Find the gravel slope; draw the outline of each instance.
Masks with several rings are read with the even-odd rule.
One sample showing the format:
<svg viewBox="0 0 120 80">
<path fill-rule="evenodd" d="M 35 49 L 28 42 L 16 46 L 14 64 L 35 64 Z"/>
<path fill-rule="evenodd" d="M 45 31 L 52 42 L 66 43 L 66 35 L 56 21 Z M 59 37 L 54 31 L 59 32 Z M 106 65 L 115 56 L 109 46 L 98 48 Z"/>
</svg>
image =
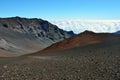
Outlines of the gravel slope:
<svg viewBox="0 0 120 80">
<path fill-rule="evenodd" d="M 92 46 L 94 47 L 87 46 L 86 48 L 80 47 L 69 50 L 57 52 L 43 54 L 28 56 L 24 56 L 12 58 L 0 58 L 0 79 L 3 80 L 119 80 L 120 78 L 120 49 L 119 51 L 120 45 L 118 45 L 120 44 L 108 47 L 100 48 L 100 46 L 96 47 L 96 45 Z M 95 47 L 97 48 L 94 48 Z"/>
<path fill-rule="evenodd" d="M 18 57 L 5 58 L 1 57 L 0 60 L 0 80 L 120 80 L 120 40 L 119 36 L 118 38 L 112 37 L 114 38 L 109 37 L 112 39 L 101 43 L 92 44 L 85 46 L 80 46 L 73 48 L 64 50 L 38 53 L 27 55 L 22 56 Z"/>
</svg>

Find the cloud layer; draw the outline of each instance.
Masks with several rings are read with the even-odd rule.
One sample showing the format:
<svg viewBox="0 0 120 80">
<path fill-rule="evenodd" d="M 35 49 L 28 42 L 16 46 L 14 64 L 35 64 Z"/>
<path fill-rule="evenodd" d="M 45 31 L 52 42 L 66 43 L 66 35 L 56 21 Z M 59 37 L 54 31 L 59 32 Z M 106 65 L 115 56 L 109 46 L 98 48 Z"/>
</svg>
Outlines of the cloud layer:
<svg viewBox="0 0 120 80">
<path fill-rule="evenodd" d="M 108 32 L 110 33 L 115 32 L 120 30 L 120 20 L 57 20 L 55 21 L 51 21 L 51 22 L 59 27 L 59 28 L 69 31 L 71 30 L 75 32 L 75 33 L 79 33 L 84 31 L 87 30 L 93 31 L 98 33 L 103 32 L 105 33 Z"/>
</svg>

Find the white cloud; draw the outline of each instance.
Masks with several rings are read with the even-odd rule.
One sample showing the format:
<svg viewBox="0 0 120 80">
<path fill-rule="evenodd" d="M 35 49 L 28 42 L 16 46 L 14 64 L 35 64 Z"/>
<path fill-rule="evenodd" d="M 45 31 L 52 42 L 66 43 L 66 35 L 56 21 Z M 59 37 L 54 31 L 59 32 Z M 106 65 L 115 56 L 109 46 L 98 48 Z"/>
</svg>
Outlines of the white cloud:
<svg viewBox="0 0 120 80">
<path fill-rule="evenodd" d="M 115 32 L 119 30 L 120 30 L 120 20 L 81 20 L 77 19 L 79 20 L 60 20 L 52 21 L 50 22 L 56 25 L 60 28 L 68 31 L 72 30 L 76 33 L 79 33 L 84 31 L 87 30 L 93 31 L 98 33 L 101 32 L 109 32 L 110 33 Z"/>
</svg>

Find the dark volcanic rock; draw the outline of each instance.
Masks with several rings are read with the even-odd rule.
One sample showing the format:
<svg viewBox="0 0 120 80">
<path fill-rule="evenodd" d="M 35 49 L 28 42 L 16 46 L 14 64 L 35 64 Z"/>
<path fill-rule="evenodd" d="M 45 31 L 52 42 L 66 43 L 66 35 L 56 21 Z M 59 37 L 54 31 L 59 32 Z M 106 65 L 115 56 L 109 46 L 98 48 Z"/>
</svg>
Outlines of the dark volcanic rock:
<svg viewBox="0 0 120 80">
<path fill-rule="evenodd" d="M 53 42 L 55 42 L 65 39 L 63 38 L 68 38 L 72 35 L 74 35 L 74 33 L 63 31 L 65 30 L 60 29 L 55 25 L 52 24 L 47 21 L 41 19 L 33 18 L 30 19 L 26 18 L 14 17 L 10 17 L 12 18 L 0 18 L 0 27 L 8 28 L 9 29 L 23 33 L 27 33 L 33 35 L 37 38 L 44 38 L 42 37 L 50 39 L 52 38 Z"/>
<path fill-rule="evenodd" d="M 47 21 L 41 19 L 33 18 L 24 18 L 16 17 L 12 17 L 10 18 L 0 18 L 0 52 L 1 54 L 1 49 L 5 51 L 6 49 L 9 52 L 13 51 L 12 52 L 12 53 L 16 52 L 17 53 L 28 53 L 35 52 L 49 46 L 54 43 L 65 39 L 70 37 L 74 35 L 75 34 L 72 34 L 68 32 L 58 28 L 57 26 L 52 24 Z"/>
</svg>

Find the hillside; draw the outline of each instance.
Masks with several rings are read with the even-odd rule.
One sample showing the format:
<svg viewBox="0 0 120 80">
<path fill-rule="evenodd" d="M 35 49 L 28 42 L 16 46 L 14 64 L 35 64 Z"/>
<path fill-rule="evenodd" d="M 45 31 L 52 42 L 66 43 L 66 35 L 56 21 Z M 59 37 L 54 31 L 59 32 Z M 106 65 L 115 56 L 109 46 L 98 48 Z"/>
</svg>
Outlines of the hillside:
<svg viewBox="0 0 120 80">
<path fill-rule="evenodd" d="M 15 17 L 12 17 L 8 18 L 0 18 L 0 50 L 11 53 L 11 54 L 14 53 L 18 53 L 19 55 L 29 53 L 35 52 L 39 50 L 43 49 L 51 45 L 52 44 L 65 39 L 70 37 L 74 35 L 74 33 L 63 31 L 65 30 L 60 29 L 55 25 L 52 24 L 47 21 L 41 19 L 33 18 L 27 18 Z M 1 54 L 4 52 L 0 52 Z"/>
<path fill-rule="evenodd" d="M 21 61 L 20 65 L 21 65 L 25 64 L 24 60 L 28 64 L 24 67 L 31 67 L 33 68 L 29 70 L 29 74 L 31 71 L 33 75 L 35 70 L 37 73 L 38 69 L 40 72 L 36 74 L 40 76 L 38 76 L 34 75 L 39 79 L 41 78 L 45 80 L 47 79 L 64 80 L 119 80 L 120 76 L 120 35 L 114 34 L 105 33 L 101 33 L 97 34 L 92 32 L 87 31 L 78 35 L 63 41 L 57 43 L 47 48 L 42 51 L 37 52 L 30 55 L 24 56 L 22 57 L 28 57 L 22 61 Z M 43 74 L 47 76 L 41 76 L 41 74 Z M 32 71 L 32 70 L 34 67 L 34 71 Z M 30 61 L 31 59 L 31 62 L 27 62 Z M 32 78 L 31 76 L 28 77 Z M 83 43 L 80 43 L 81 42 Z M 58 44 L 60 45 L 57 45 Z"/>
<path fill-rule="evenodd" d="M 39 52 L 36 53 L 38 53 L 55 51 L 59 51 L 67 49 L 69 49 L 77 47 L 81 47 L 90 45 L 94 44 L 105 43 L 107 42 L 108 44 L 112 42 L 112 41 L 116 42 L 117 40 L 117 43 L 120 39 L 119 37 L 120 35 L 107 33 L 95 33 L 90 31 L 86 31 L 82 33 L 72 37 L 60 42 L 54 44 Z"/>
</svg>

